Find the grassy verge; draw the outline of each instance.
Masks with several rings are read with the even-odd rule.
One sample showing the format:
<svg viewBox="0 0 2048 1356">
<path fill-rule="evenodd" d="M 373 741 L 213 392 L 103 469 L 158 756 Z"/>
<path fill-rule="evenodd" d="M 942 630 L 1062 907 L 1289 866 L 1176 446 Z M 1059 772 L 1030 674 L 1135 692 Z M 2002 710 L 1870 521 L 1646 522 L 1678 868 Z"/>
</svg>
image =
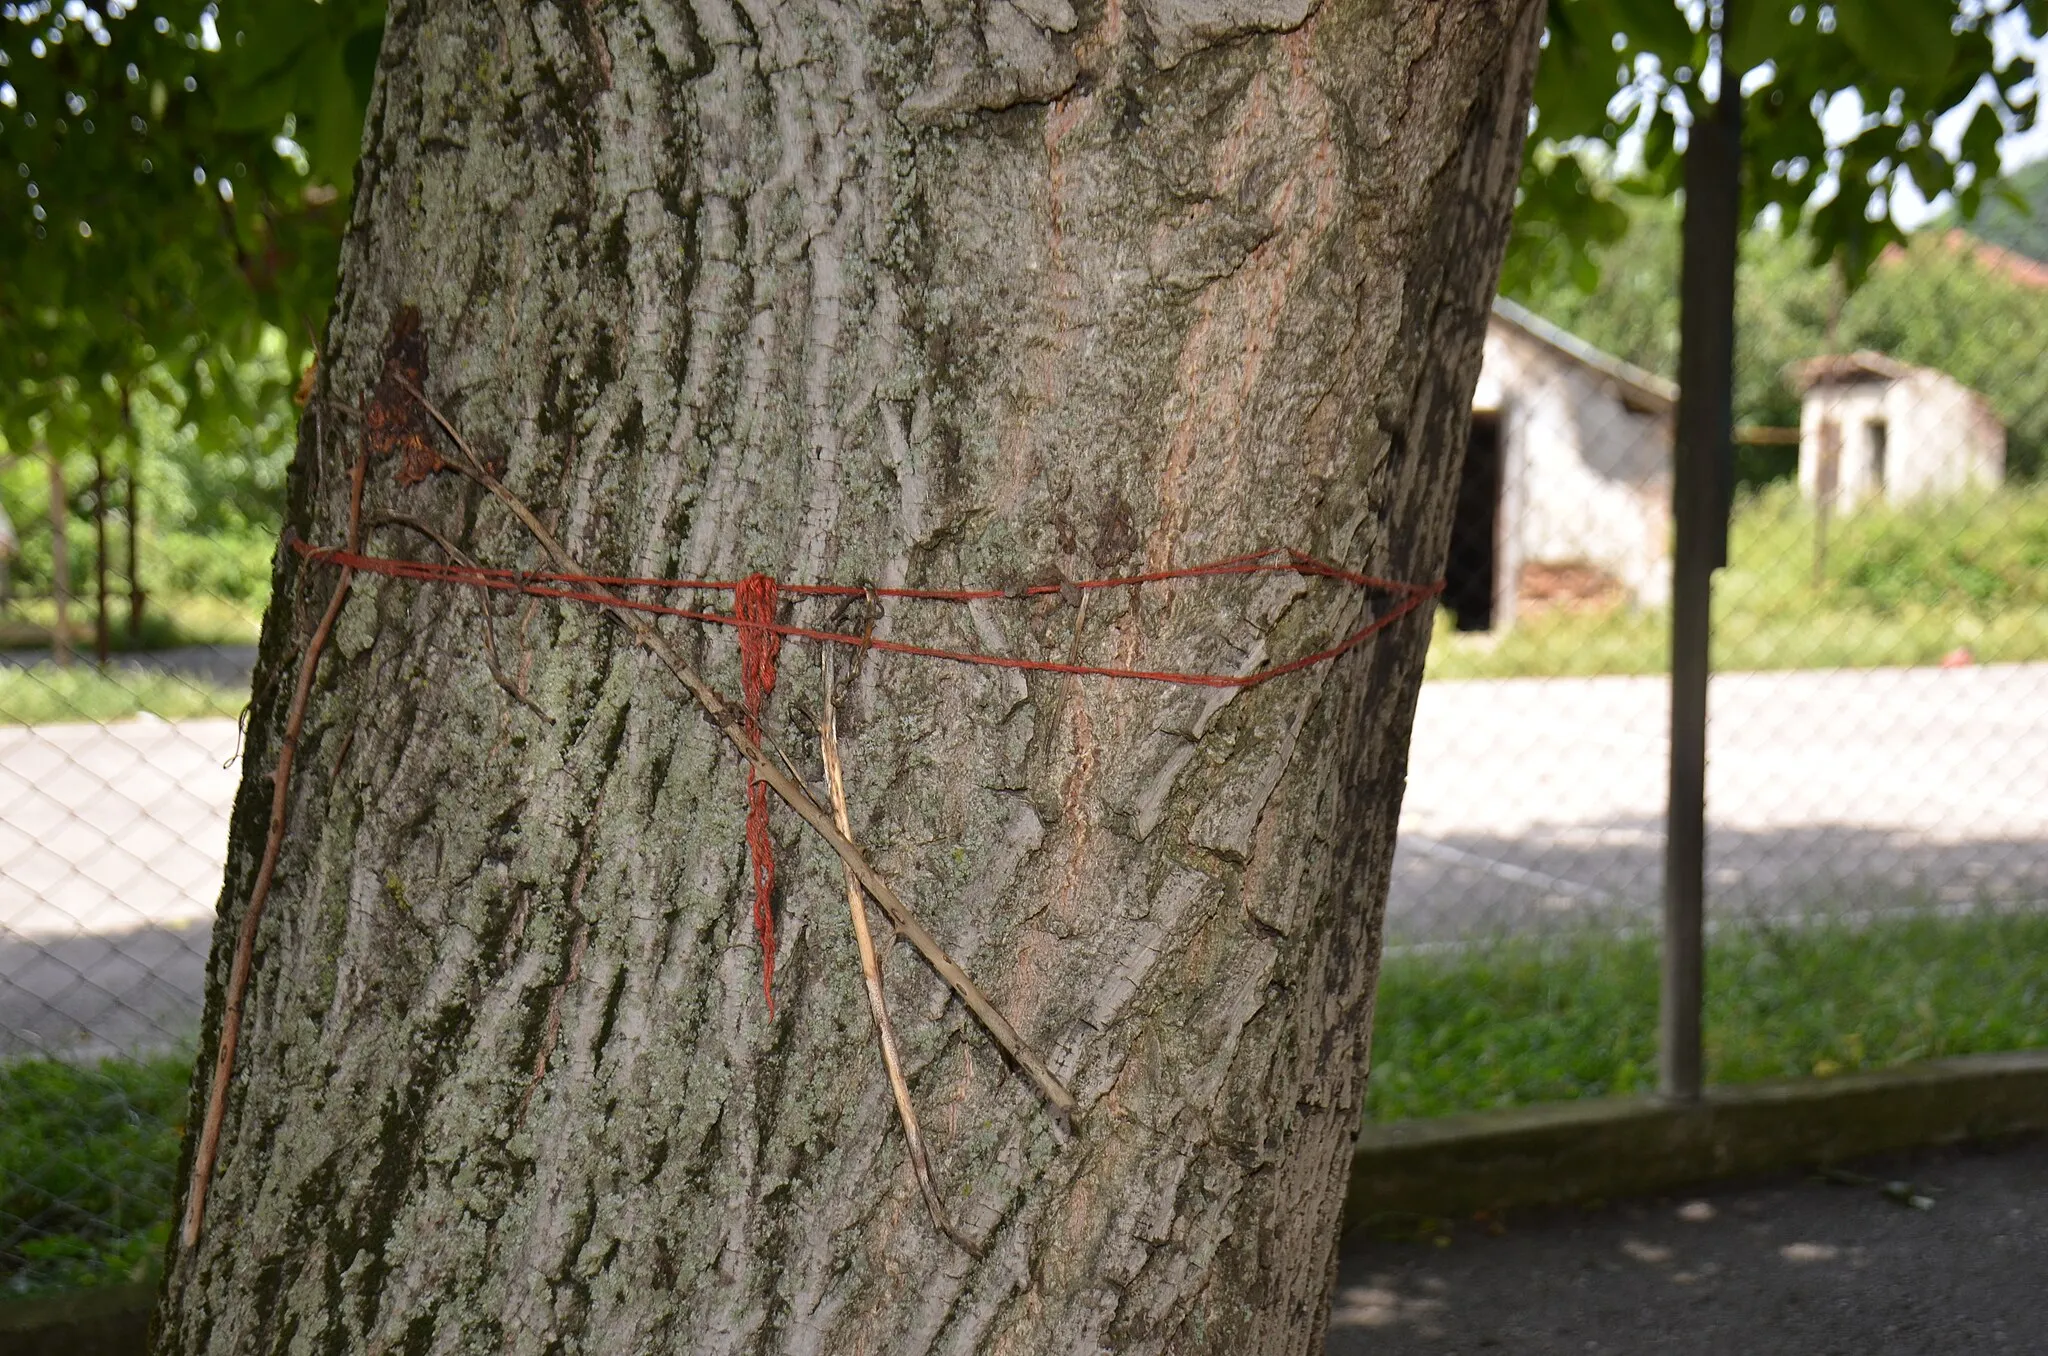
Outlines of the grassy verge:
<svg viewBox="0 0 2048 1356">
<path fill-rule="evenodd" d="M 140 638 L 130 637 L 124 613 L 117 606 L 110 641 L 117 662 L 104 674 L 93 664 L 91 614 L 83 608 L 72 612 L 69 629 L 74 649 L 73 661 L 62 669 L 47 661 L 54 611 L 47 599 L 16 600 L 0 611 L 0 647 L 9 662 L 0 666 L 0 725 L 114 721 L 146 714 L 169 720 L 238 714 L 248 699 L 245 685 L 219 685 L 194 677 L 143 671 L 119 662 L 121 655 L 191 646 L 245 646 L 257 641 L 262 609 L 216 594 L 151 599 Z"/>
<path fill-rule="evenodd" d="M 1790 485 L 1743 497 L 1731 522 L 1730 565 L 1715 579 L 1713 663 L 1718 672 L 1929 665 L 1962 646 L 1980 663 L 2048 660 L 2048 487 L 2029 486 L 1903 508 L 1870 505 L 1837 517 L 1830 526 L 1822 578 L 1815 583 L 1815 517 Z M 1428 661 L 1428 676 L 1443 679 L 1662 673 L 1667 667 L 1669 615 L 1618 604 L 1591 610 L 1533 612 L 1499 635 L 1462 635 L 1440 614 Z"/>
<path fill-rule="evenodd" d="M 198 646 L 252 645 L 258 641 L 263 605 L 210 594 L 149 597 L 139 637 L 130 632 L 124 596 L 116 594 L 110 607 L 109 650 L 120 653 Z M 0 612 L 0 650 L 48 650 L 55 627 L 55 607 L 47 598 L 13 599 Z M 91 654 L 94 642 L 94 618 L 89 599 L 75 602 L 68 616 L 66 633 L 78 654 Z"/>
<path fill-rule="evenodd" d="M 188 1052 L 137 1061 L 109 1060 L 86 1067 L 42 1059 L 0 1064 L 0 1297 L 145 1278 L 157 1264 L 166 1239 L 192 1059 Z"/>
<path fill-rule="evenodd" d="M 1706 1037 L 1709 1078 L 1721 1083 L 1831 1074 L 1952 1055 L 2048 1046 L 2048 915 L 1982 913 L 1959 917 L 1913 914 L 1859 924 L 1729 929 L 1715 934 L 1709 946 Z M 1367 1118 L 1392 1120 L 1649 1090 L 1655 1085 L 1658 964 L 1655 937 L 1616 938 L 1591 933 L 1551 939 L 1511 938 L 1456 951 L 1388 957 L 1380 982 Z"/>
<path fill-rule="evenodd" d="M 103 674 L 87 663 L 78 662 L 63 670 L 44 663 L 27 668 L 0 667 L 0 725 L 30 725 L 128 719 L 146 713 L 166 720 L 237 715 L 249 699 L 246 688 L 231 689 L 182 676 L 121 670 Z"/>
<path fill-rule="evenodd" d="M 1727 930 L 1714 937 L 1709 956 L 1707 1034 L 1710 1074 L 1717 1083 L 1832 1074 L 1941 1056 L 2048 1046 L 2048 916 L 1983 912 L 1956 918 L 1917 913 L 1863 924 Z M 1386 1120 L 1643 1090 L 1654 1085 L 1657 963 L 1655 938 L 1585 934 L 1549 939 L 1509 939 L 1460 951 L 1389 957 L 1381 979 L 1368 1117 Z M 190 1066 L 188 1053 L 80 1066 L 41 1060 L 0 1066 L 0 1296 L 112 1282 L 145 1275 L 160 1254 L 168 1225 Z"/>
</svg>

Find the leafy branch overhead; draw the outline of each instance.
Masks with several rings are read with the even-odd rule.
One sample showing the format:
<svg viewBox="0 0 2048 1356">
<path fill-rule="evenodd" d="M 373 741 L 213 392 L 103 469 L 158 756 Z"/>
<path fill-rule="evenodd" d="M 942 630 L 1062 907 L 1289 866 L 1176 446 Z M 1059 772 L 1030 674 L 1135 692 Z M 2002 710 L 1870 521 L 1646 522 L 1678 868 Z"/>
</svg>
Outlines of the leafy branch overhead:
<svg viewBox="0 0 2048 1356">
<path fill-rule="evenodd" d="M 2041 0 L 1861 0 L 1832 4 L 1775 0 L 1736 0 L 1728 5 L 1650 0 L 1552 0 L 1535 95 L 1536 113 L 1510 257 L 1510 287 L 1540 274 L 1569 274 L 1591 285 L 1590 246 L 1613 241 L 1626 229 L 1626 215 L 1590 179 L 1580 153 L 1620 173 L 1630 191 L 1665 197 L 1678 190 L 1685 128 L 1718 92 L 1718 58 L 1724 44 L 1744 94 L 1745 212 L 1776 208 L 1783 230 L 1804 229 L 1819 259 L 1836 261 L 1852 284 L 1859 281 L 1887 246 L 1903 239 L 1897 190 L 1907 183 L 1927 200 L 1951 192 L 1965 217 L 1972 217 L 2000 173 L 1999 141 L 2033 119 L 2034 63 L 1993 36 L 2042 32 Z M 1945 115 L 1965 119 L 1960 137 L 1936 137 Z"/>
<path fill-rule="evenodd" d="M 0 437 L 18 449 L 35 433 L 54 441 L 108 434 L 125 395 L 145 386 L 173 385 L 191 418 L 229 411 L 242 384 L 224 379 L 226 369 L 259 354 L 267 326 L 305 351 L 329 303 L 384 7 L 359 0 L 249 0 L 222 8 L 192 0 L 41 0 L 0 6 L 0 253 L 9 263 L 0 273 Z"/>
<path fill-rule="evenodd" d="M 10 446 L 109 436 L 125 395 L 154 383 L 203 426 L 211 412 L 253 423 L 224 370 L 256 354 L 268 326 L 304 353 L 313 346 L 329 301 L 383 20 L 383 0 L 37 0 L 0 4 L 0 312 L 0 438 Z M 1676 192 L 1685 126 L 1706 100 L 1724 11 L 1731 62 L 1744 76 L 1749 209 L 1773 207 L 1854 281 L 1900 236 L 1894 189 L 1908 180 L 1925 198 L 1951 191 L 1967 217 L 1999 174 L 1998 142 L 2031 112 L 2033 62 L 1993 42 L 1996 24 L 2038 32 L 2047 0 L 1864 0 L 1834 4 L 1741 0 L 1730 9 L 1696 0 L 1552 0 L 1506 283 L 1511 291 L 1541 276 L 1593 283 L 1593 247 L 1618 239 L 1629 220 L 1608 185 L 1662 197 Z M 1945 150 L 1935 125 L 1960 108 L 1967 125 Z"/>
</svg>

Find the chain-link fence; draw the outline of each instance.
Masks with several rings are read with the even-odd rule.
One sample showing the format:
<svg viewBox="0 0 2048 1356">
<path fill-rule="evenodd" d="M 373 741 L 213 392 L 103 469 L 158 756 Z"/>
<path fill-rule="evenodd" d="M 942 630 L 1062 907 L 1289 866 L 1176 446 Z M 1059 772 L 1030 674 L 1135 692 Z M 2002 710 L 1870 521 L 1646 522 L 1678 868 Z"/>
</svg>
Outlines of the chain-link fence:
<svg viewBox="0 0 2048 1356">
<path fill-rule="evenodd" d="M 260 541 L 277 530 L 258 521 L 235 533 L 197 534 L 175 492 L 160 497 L 166 527 L 152 531 L 149 496 L 136 496 L 132 474 L 113 475 L 91 457 L 54 459 L 41 449 L 0 466 L 7 590 L 0 608 L 0 1296 L 145 1276 L 162 1251 L 203 989 L 204 969 L 236 778 L 237 716 L 246 702 L 268 560 Z"/>
<path fill-rule="evenodd" d="M 2048 272 L 1949 236 L 1898 253 L 1853 297 L 1757 287 L 1755 258 L 1738 308 L 1737 461 L 1726 565 L 1715 574 L 1708 732 L 1705 1054 L 1709 1082 L 1820 1075 L 1934 1056 L 2048 1044 L 2048 487 L 2039 482 L 2048 416 Z M 1370 1102 L 1377 1117 L 1417 1115 L 1655 1087 L 1671 716 L 1670 624 L 1674 386 L 1531 310 L 1502 301 L 1490 326 L 1439 625 L 1417 718 L 1389 916 Z M 1633 308 L 1624 278 L 1562 309 L 1667 371 L 1676 348 L 1676 308 Z"/>
<path fill-rule="evenodd" d="M 1710 1079 L 1806 1075 L 1948 1053 L 2048 1043 L 2048 548 L 2048 281 L 1949 245 L 1897 261 L 1941 300 L 1916 309 L 1878 283 L 1799 322 L 1797 288 L 1746 297 L 1741 454 L 1726 568 L 1717 576 L 1710 722 L 1707 1053 Z M 1370 1112 L 1384 1118 L 1641 1088 L 1653 1082 L 1668 743 L 1673 390 L 1670 324 L 1502 302 L 1491 324 L 1429 671 L 1418 713 L 1388 924 Z M 159 497 L 87 456 L 58 464 L 28 454 L 0 468 L 9 590 L 0 609 L 0 1294 L 140 1275 L 159 1253 L 168 1211 L 248 679 L 274 527 L 274 473 L 223 528 L 215 504 L 158 468 Z"/>
</svg>

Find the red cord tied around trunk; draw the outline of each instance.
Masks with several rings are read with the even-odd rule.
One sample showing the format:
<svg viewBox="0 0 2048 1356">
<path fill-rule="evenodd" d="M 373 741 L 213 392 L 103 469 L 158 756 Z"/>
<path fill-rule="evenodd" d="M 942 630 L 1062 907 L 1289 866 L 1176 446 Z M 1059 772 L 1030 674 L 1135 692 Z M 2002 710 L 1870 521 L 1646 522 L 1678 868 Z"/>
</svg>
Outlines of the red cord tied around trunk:
<svg viewBox="0 0 2048 1356">
<path fill-rule="evenodd" d="M 397 579 L 516 593 L 737 629 L 742 667 L 742 726 L 758 748 L 765 704 L 774 687 L 781 641 L 791 637 L 885 653 L 1017 671 L 1159 683 L 1243 691 L 1332 661 L 1429 603 L 1442 592 L 1442 581 L 1420 584 L 1368 576 L 1291 548 L 1273 548 L 1194 565 L 1124 576 L 1038 584 L 1020 588 L 935 588 L 782 582 L 762 573 L 735 580 L 667 579 L 501 569 L 460 563 L 408 560 L 315 546 L 293 539 L 290 547 L 307 558 Z M 876 637 L 871 624 L 864 633 L 811 628 L 775 620 L 780 596 L 865 599 L 872 612 L 877 600 L 951 604 L 1073 598 L 1088 592 L 1215 579 L 1281 574 L 1331 581 L 1353 590 L 1388 595 L 1385 605 L 1370 609 L 1355 630 L 1318 650 L 1248 672 L 1220 673 L 1138 669 L 943 648 Z M 754 891 L 754 924 L 763 953 L 764 991 L 773 1012 L 774 925 L 772 901 L 775 874 L 769 820 L 768 786 L 748 767 L 746 832 Z M 731 594 L 730 613 L 641 599 L 614 590 Z"/>
<path fill-rule="evenodd" d="M 759 572 L 740 580 L 733 590 L 742 673 L 743 726 L 757 746 L 762 742 L 762 719 L 765 703 L 775 684 L 782 634 L 774 628 L 778 596 L 777 580 Z M 747 805 L 746 832 L 754 891 L 753 922 L 762 953 L 764 995 L 772 1018 L 774 1007 L 772 987 L 776 946 L 772 900 L 775 872 L 767 787 L 751 763 L 747 770 Z"/>
</svg>

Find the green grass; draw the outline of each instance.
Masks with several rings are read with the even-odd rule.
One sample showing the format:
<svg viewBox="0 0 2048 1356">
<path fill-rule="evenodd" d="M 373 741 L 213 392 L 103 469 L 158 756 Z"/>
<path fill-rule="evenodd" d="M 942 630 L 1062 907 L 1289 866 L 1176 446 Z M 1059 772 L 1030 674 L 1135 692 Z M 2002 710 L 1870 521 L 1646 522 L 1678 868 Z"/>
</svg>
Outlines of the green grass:
<svg viewBox="0 0 2048 1356">
<path fill-rule="evenodd" d="M 1710 941 L 1706 1022 L 1710 1078 L 1723 1083 L 1840 1073 L 1956 1054 L 2048 1046 L 2048 915 L 1981 912 L 1955 917 L 1916 912 L 1867 922 L 1723 930 Z M 1657 951 L 1653 936 L 1621 938 L 1587 932 L 1551 939 L 1507 939 L 1462 950 L 1390 956 L 1382 971 L 1367 1115 L 1381 1121 L 1649 1089 L 1655 1078 Z M 160 1254 L 171 1209 L 191 1057 L 179 1054 L 139 1062 L 105 1061 L 93 1067 L 38 1060 L 0 1066 L 0 1296 L 117 1281 L 146 1275 Z"/>
<path fill-rule="evenodd" d="M 92 1066 L 37 1059 L 0 1065 L 0 1297 L 145 1278 L 158 1264 L 167 1234 L 192 1058 L 188 1052 L 137 1061 L 107 1060 Z"/>
<path fill-rule="evenodd" d="M 222 687 L 181 676 L 120 671 L 102 675 L 87 661 L 75 659 L 70 666 L 61 670 L 44 662 L 27 668 L 0 667 L 0 726 L 117 721 L 146 713 L 166 720 L 237 715 L 249 699 L 246 689 Z"/>
<path fill-rule="evenodd" d="M 146 713 L 167 720 L 238 714 L 248 699 L 242 685 L 224 687 L 185 677 L 137 672 L 123 667 L 102 675 L 92 660 L 92 618 L 89 608 L 74 609 L 68 621 L 74 655 L 63 669 L 47 661 L 55 610 L 47 599 L 17 600 L 0 611 L 0 648 L 13 660 L 32 660 L 26 667 L 0 666 L 0 726 L 122 720 Z M 129 635 L 124 602 L 116 598 L 109 647 L 117 655 L 190 646 L 255 645 L 261 621 L 261 605 L 211 593 L 149 599 L 139 639 Z"/>
<path fill-rule="evenodd" d="M 1823 581 L 1814 584 L 1814 516 L 1789 484 L 1742 496 L 1731 525 L 1730 565 L 1715 577 L 1713 664 L 1719 672 L 1926 665 L 1963 646 L 1981 663 L 2048 659 L 2048 487 L 2024 486 L 1904 508 L 1869 505 L 1831 520 Z M 1660 673 L 1667 667 L 1669 615 L 1623 605 L 1587 612 L 1550 611 L 1525 617 L 1502 635 L 1461 635 L 1440 614 L 1427 664 L 1432 679 Z"/>
<path fill-rule="evenodd" d="M 130 635 L 125 595 L 117 593 L 110 602 L 110 651 L 123 653 L 202 645 L 255 645 L 259 634 L 263 608 L 260 602 L 253 605 L 212 594 L 149 597 L 146 601 L 140 637 Z M 0 613 L 0 650 L 48 650 L 55 625 L 55 606 L 46 598 L 12 600 Z M 94 617 L 90 599 L 75 601 L 67 619 L 67 633 L 76 652 L 90 655 L 94 642 Z"/>
<path fill-rule="evenodd" d="M 1710 939 L 1705 1024 L 1709 1079 L 1721 1083 L 1831 1074 L 1951 1055 L 2048 1046 L 2048 915 L 1984 912 L 1953 918 L 1918 912 L 1865 923 L 1725 929 Z M 1658 956 L 1656 939 L 1584 933 L 1549 939 L 1510 938 L 1459 950 L 1388 957 L 1380 981 L 1367 1117 L 1382 1121 L 1650 1090 L 1656 1078 Z"/>
</svg>

